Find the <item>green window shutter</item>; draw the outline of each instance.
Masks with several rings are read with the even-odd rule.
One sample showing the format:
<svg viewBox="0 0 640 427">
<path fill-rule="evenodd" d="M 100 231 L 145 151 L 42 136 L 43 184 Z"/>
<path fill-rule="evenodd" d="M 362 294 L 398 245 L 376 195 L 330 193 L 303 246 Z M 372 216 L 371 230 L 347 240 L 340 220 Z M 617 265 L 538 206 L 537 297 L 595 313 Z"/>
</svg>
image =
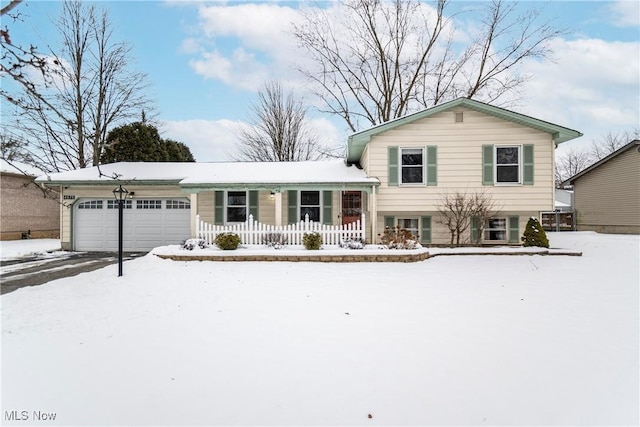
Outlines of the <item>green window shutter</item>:
<svg viewBox="0 0 640 427">
<path fill-rule="evenodd" d="M 517 216 L 510 216 L 509 219 L 509 235 L 508 242 L 511 243 L 519 243 L 520 239 L 519 238 L 519 217 Z"/>
<path fill-rule="evenodd" d="M 437 146 L 427 146 L 426 153 L 427 151 L 427 186 L 437 186 Z"/>
<path fill-rule="evenodd" d="M 482 180 L 483 185 L 494 185 L 494 176 L 493 178 L 494 171 L 494 149 L 493 145 L 482 145 L 482 170 L 483 176 Z"/>
<path fill-rule="evenodd" d="M 398 186 L 398 146 L 388 146 L 388 186 Z"/>
<path fill-rule="evenodd" d="M 527 144 L 523 146 L 523 185 L 534 185 L 534 146 L 531 144 Z"/>
<path fill-rule="evenodd" d="M 332 191 L 322 191 L 322 220 L 323 224 L 329 224 L 329 225 L 333 223 L 332 212 Z"/>
<path fill-rule="evenodd" d="M 430 244 L 431 242 L 431 216 L 422 216 L 421 219 L 421 231 L 420 242 L 423 244 Z"/>
<path fill-rule="evenodd" d="M 249 191 L 249 214 L 252 215 L 254 220 L 258 222 L 258 214 L 259 210 L 258 208 L 259 192 L 257 191 Z"/>
<path fill-rule="evenodd" d="M 475 216 L 471 218 L 471 240 L 472 244 L 477 244 L 481 243 L 479 232 L 479 218 Z"/>
<path fill-rule="evenodd" d="M 214 198 L 214 224 L 219 225 L 224 225 L 224 191 L 215 191 Z"/>
<path fill-rule="evenodd" d="M 297 199 L 298 194 L 297 190 L 290 190 L 286 193 L 288 193 L 288 223 L 293 224 L 298 222 L 297 213 L 298 212 Z"/>
<path fill-rule="evenodd" d="M 390 227 L 388 228 L 393 228 L 395 225 L 395 217 L 393 216 L 384 216 L 384 224 L 385 228 Z"/>
</svg>

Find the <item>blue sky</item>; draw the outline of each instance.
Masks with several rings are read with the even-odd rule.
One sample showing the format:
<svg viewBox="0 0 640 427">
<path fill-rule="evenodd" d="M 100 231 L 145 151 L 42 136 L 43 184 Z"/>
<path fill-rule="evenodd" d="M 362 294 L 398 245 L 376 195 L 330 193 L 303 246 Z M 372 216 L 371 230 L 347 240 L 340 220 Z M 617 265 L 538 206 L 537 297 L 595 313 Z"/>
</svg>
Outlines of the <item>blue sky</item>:
<svg viewBox="0 0 640 427">
<path fill-rule="evenodd" d="M 291 41 L 283 30 L 288 22 L 296 16 L 298 5 L 293 2 L 108 1 L 94 3 L 108 11 L 119 38 L 132 44 L 136 69 L 147 74 L 151 84 L 150 95 L 155 101 L 164 136 L 184 142 L 189 146 L 198 161 L 226 161 L 233 155 L 236 128 L 251 118 L 250 105 L 255 101 L 257 92 L 268 79 L 280 79 L 304 91 L 304 82 L 291 66 L 299 59 L 292 54 Z M 586 135 L 570 145 L 585 146 L 610 131 L 630 130 L 640 127 L 640 6 L 634 1 L 542 1 L 520 3 L 521 8 L 540 7 L 546 16 L 568 30 L 566 35 L 553 41 L 556 63 L 526 63 L 524 69 L 534 77 L 524 89 L 522 102 L 517 111 L 581 131 Z M 26 17 L 23 22 L 10 25 L 13 42 L 32 43 L 41 48 L 57 40 L 51 19 L 57 18 L 61 6 L 59 1 L 27 1 L 18 9 Z M 340 121 L 313 111 L 311 115 L 319 132 L 331 143 L 344 144 L 347 133 Z M 454 8 L 476 7 L 479 2 L 454 2 Z M 473 14 L 466 14 L 464 25 L 473 25 Z"/>
</svg>

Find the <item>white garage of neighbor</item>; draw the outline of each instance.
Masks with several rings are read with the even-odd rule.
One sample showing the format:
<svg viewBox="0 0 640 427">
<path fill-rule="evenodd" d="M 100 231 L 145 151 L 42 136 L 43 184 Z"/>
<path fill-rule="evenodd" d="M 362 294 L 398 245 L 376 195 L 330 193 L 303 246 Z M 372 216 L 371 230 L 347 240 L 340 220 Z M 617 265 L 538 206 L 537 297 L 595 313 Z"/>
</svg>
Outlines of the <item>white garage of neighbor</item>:
<svg viewBox="0 0 640 427">
<path fill-rule="evenodd" d="M 141 199 L 126 200 L 123 211 L 123 251 L 147 251 L 159 246 L 174 244 L 179 244 L 190 237 L 190 204 L 187 198 L 147 198 Z M 73 205 L 73 232 L 74 250 L 79 251 L 118 251 L 118 202 L 112 198 L 80 198 Z"/>
</svg>

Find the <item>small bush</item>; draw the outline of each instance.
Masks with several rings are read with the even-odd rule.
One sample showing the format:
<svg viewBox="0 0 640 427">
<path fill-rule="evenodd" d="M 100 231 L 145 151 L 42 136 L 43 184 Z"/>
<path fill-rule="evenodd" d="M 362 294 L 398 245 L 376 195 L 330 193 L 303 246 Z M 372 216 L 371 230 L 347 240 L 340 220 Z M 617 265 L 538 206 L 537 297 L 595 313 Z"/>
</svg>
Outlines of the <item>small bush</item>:
<svg viewBox="0 0 640 427">
<path fill-rule="evenodd" d="M 266 246 L 271 248 L 280 249 L 288 243 L 287 237 L 281 233 L 265 233 L 261 239 L 261 243 Z"/>
<path fill-rule="evenodd" d="M 339 245 L 341 248 L 352 249 L 362 249 L 365 247 L 366 243 L 363 239 L 359 238 L 352 239 L 350 238 L 348 239 L 342 240 Z"/>
<path fill-rule="evenodd" d="M 312 233 L 305 233 L 303 237 L 303 241 L 304 247 L 308 250 L 319 250 L 322 244 L 322 237 L 319 233 L 316 232 Z"/>
<path fill-rule="evenodd" d="M 528 247 L 542 247 L 549 248 L 549 241 L 545 231 L 536 217 L 531 217 L 528 221 L 522 238 L 523 246 Z"/>
<path fill-rule="evenodd" d="M 217 235 L 214 242 L 217 247 L 223 250 L 236 250 L 240 243 L 240 238 L 237 234 L 228 232 L 229 233 L 222 233 Z"/>
<path fill-rule="evenodd" d="M 190 238 L 192 239 L 188 239 L 183 243 L 182 248 L 188 250 L 192 250 L 198 247 L 201 249 L 208 247 L 208 245 L 204 239 L 196 238 Z"/>
<path fill-rule="evenodd" d="M 393 227 L 386 227 L 384 232 L 381 237 L 381 243 L 391 249 L 413 249 L 421 247 L 417 241 L 417 237 L 407 230 L 398 226 Z"/>
</svg>

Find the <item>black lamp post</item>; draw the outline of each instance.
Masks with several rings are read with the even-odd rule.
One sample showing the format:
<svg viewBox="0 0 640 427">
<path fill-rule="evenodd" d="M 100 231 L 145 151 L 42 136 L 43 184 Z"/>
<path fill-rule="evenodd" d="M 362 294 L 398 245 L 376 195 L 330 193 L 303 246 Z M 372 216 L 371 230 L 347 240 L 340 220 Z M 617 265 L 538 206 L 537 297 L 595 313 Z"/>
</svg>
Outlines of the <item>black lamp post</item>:
<svg viewBox="0 0 640 427">
<path fill-rule="evenodd" d="M 129 192 L 121 185 L 114 189 L 113 192 L 114 196 L 118 202 L 119 219 L 118 220 L 118 250 L 119 254 L 118 277 L 122 276 L 123 272 L 122 262 L 123 254 L 123 207 L 126 197 Z"/>
</svg>

